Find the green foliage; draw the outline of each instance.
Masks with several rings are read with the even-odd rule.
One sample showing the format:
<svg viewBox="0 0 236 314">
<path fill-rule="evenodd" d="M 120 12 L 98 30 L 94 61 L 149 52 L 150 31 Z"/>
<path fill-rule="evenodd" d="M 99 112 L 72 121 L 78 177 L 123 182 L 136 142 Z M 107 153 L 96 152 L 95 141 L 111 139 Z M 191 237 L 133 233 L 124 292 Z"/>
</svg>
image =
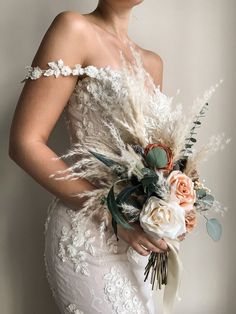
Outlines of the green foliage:
<svg viewBox="0 0 236 314">
<path fill-rule="evenodd" d="M 112 169 L 116 174 L 120 175 L 126 172 L 126 168 L 118 163 L 114 161 L 113 160 L 108 158 L 104 155 L 93 151 L 92 150 L 88 150 L 91 154 L 104 164 Z"/>
<path fill-rule="evenodd" d="M 139 185 L 134 186 L 130 186 L 126 187 L 117 195 L 116 199 L 116 203 L 119 205 L 124 202 L 128 202 L 127 201 L 131 195 L 135 192 L 141 187 L 141 183 L 137 184 Z"/>
<path fill-rule="evenodd" d="M 154 147 L 156 148 L 151 149 L 146 156 L 146 158 L 145 159 L 148 165 L 153 168 L 162 168 L 166 166 L 168 162 L 168 159 L 166 151 L 162 148 L 158 147 Z"/>
<path fill-rule="evenodd" d="M 209 209 L 213 204 L 214 200 L 214 197 L 210 194 L 206 194 L 207 195 L 201 198 L 202 203 L 203 201 L 205 205 L 206 203 L 206 205 Z"/>
<path fill-rule="evenodd" d="M 193 120 L 193 125 L 191 129 L 190 128 L 190 133 L 188 137 L 185 140 L 186 142 L 182 151 L 183 152 L 183 156 L 187 157 L 188 154 L 192 154 L 192 147 L 197 141 L 194 135 L 198 134 L 194 131 L 201 126 L 201 123 L 200 118 L 201 120 L 204 116 L 205 118 L 205 113 L 208 108 L 208 103 L 205 103 L 202 107 L 200 111 L 196 116 L 194 122 Z"/>
<path fill-rule="evenodd" d="M 214 198 L 210 193 L 209 195 L 205 189 L 197 189 L 196 192 L 197 199 L 196 203 L 196 207 L 200 209 L 200 211 L 204 211 L 209 210 L 212 206 L 214 202 Z"/>
<path fill-rule="evenodd" d="M 144 193 L 146 193 L 148 194 L 155 190 L 155 185 L 158 181 L 159 178 L 155 171 L 148 169 L 151 171 L 144 171 L 146 172 L 141 180 L 140 180 L 143 187 Z M 147 169 L 146 167 L 145 169 Z"/>
<path fill-rule="evenodd" d="M 187 157 L 182 157 L 184 158 L 181 158 L 175 162 L 173 169 L 176 170 L 181 170 L 179 171 L 184 172 L 184 170 L 186 167 L 187 161 Z"/>
<path fill-rule="evenodd" d="M 110 212 L 112 216 L 112 225 L 117 238 L 118 240 L 117 233 L 117 224 L 119 224 L 128 229 L 134 229 L 125 219 L 118 206 L 116 202 L 115 196 L 114 193 L 114 184 L 109 191 L 108 195 L 107 196 L 107 205 Z"/>
<path fill-rule="evenodd" d="M 213 218 L 211 219 L 207 219 L 206 225 L 207 231 L 210 237 L 215 241 L 216 241 L 220 240 L 222 233 L 222 227 L 220 223 L 217 219 Z"/>
<path fill-rule="evenodd" d="M 205 196 L 206 196 L 206 190 L 204 189 L 198 189 L 197 188 L 196 193 L 197 198 L 201 198 Z"/>
<path fill-rule="evenodd" d="M 153 170 L 149 168 L 145 167 L 144 166 L 141 170 L 142 174 L 144 175 L 157 176 L 156 172 Z"/>
</svg>

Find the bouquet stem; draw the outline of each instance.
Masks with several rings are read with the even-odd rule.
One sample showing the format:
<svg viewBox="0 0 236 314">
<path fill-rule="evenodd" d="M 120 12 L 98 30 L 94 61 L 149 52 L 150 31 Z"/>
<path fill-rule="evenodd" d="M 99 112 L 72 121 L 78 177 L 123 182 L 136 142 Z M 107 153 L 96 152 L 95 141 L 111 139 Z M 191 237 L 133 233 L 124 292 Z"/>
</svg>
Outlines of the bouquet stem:
<svg viewBox="0 0 236 314">
<path fill-rule="evenodd" d="M 151 278 L 150 282 L 152 285 L 152 291 L 157 280 L 156 290 L 158 285 L 159 289 L 161 289 L 162 284 L 166 285 L 167 283 L 168 259 L 168 253 L 166 252 L 161 253 L 151 252 L 147 265 L 146 265 L 144 274 L 145 276 L 144 282 L 146 281 L 149 275 L 151 269 Z"/>
</svg>

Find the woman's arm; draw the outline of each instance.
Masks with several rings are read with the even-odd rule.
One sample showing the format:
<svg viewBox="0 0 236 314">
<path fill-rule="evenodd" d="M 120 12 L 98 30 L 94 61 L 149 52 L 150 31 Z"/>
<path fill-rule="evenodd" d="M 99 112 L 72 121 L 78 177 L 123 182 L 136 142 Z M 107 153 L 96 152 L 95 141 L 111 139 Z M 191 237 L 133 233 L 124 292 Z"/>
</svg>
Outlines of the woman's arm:
<svg viewBox="0 0 236 314">
<path fill-rule="evenodd" d="M 64 170 L 69 166 L 62 160 L 52 160 L 53 157 L 58 157 L 47 145 L 48 138 L 52 130 L 60 116 L 75 86 L 78 76 L 72 76 L 46 77 L 42 76 L 39 79 L 26 81 L 18 101 L 11 126 L 9 144 L 9 156 L 41 185 L 49 191 L 60 198 L 71 207 L 76 210 L 84 199 L 75 198 L 70 195 L 76 192 L 95 189 L 86 179 L 71 181 L 63 180 L 59 181 L 49 178 L 49 175 L 58 170 Z M 88 51 L 88 38 L 86 26 L 82 17 L 78 14 L 71 12 L 63 12 L 56 16 L 46 33 L 32 62 L 32 66 L 38 66 L 42 69 L 46 67 L 48 62 L 62 59 L 66 65 L 72 66 L 78 63 L 84 64 Z"/>
</svg>

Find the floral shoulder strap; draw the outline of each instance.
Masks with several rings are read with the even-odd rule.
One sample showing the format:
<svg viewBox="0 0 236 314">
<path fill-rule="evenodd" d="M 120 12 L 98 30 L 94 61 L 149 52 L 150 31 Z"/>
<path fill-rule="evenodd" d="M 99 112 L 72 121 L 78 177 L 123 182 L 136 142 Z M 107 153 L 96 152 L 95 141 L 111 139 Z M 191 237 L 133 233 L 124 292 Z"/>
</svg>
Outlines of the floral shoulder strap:
<svg viewBox="0 0 236 314">
<path fill-rule="evenodd" d="M 82 75 L 85 73 L 90 73 L 92 69 L 93 74 L 95 69 L 95 73 L 96 71 L 96 67 L 92 66 L 82 67 L 82 65 L 81 64 L 77 64 L 72 68 L 69 66 L 64 64 L 63 59 L 58 59 L 60 60 L 49 62 L 47 63 L 48 67 L 47 69 L 42 69 L 38 66 L 34 67 L 30 66 L 26 66 L 26 69 L 28 69 L 27 73 L 25 77 L 21 82 L 23 82 L 27 80 L 28 79 L 35 80 L 41 77 L 42 76 L 47 76 L 45 77 L 51 76 L 55 76 L 53 77 L 57 78 L 60 76 L 67 76 L 72 75 L 76 76 L 78 75 Z"/>
</svg>

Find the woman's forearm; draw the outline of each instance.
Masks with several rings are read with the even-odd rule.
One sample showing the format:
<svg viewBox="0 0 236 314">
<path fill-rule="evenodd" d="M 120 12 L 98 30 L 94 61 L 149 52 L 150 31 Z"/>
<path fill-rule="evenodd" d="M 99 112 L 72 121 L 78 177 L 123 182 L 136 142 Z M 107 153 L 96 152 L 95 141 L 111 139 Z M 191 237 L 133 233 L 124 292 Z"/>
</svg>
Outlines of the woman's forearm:
<svg viewBox="0 0 236 314">
<path fill-rule="evenodd" d="M 46 144 L 40 141 L 35 140 L 22 144 L 14 145 L 14 148 L 11 148 L 9 155 L 11 158 L 13 160 L 42 186 L 55 195 L 64 201 L 70 207 L 75 210 L 79 210 L 80 206 L 87 197 L 80 198 L 71 196 L 72 194 L 87 190 L 92 190 L 97 188 L 85 179 L 71 180 L 56 180 L 53 178 L 49 178 L 49 175 L 56 172 L 58 170 L 64 170 L 69 166 L 62 160 L 53 160 L 53 158 L 58 157 Z"/>
</svg>

